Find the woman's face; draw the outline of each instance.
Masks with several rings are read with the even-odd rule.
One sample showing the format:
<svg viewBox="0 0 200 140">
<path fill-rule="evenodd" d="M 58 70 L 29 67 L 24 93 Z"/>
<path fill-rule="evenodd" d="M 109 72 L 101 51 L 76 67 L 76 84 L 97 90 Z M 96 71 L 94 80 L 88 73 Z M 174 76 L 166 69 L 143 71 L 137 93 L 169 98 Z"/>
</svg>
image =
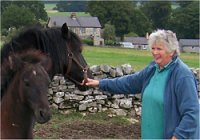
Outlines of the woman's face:
<svg viewBox="0 0 200 140">
<path fill-rule="evenodd" d="M 163 43 L 154 43 L 152 47 L 152 54 L 156 63 L 160 66 L 161 69 L 172 60 L 173 53 L 169 53 L 166 48 Z"/>
</svg>

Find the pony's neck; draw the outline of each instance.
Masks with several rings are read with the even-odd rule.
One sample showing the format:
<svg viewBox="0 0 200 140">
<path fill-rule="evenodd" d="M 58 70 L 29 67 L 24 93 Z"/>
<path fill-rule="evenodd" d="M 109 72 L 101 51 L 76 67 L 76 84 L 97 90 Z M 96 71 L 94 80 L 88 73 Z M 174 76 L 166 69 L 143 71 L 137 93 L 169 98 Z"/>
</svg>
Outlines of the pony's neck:
<svg viewBox="0 0 200 140">
<path fill-rule="evenodd" d="M 11 83 L 2 100 L 1 105 L 1 136 L 3 136 L 11 138 L 32 138 L 32 129 L 35 122 L 33 116 L 32 112 L 30 112 L 27 105 L 21 102 L 19 92 L 20 92 L 19 87 L 19 81 L 15 79 L 18 79 L 19 78 L 15 78 Z M 13 86 L 16 85 L 18 86 Z M 16 87 L 18 88 L 13 88 Z"/>
</svg>

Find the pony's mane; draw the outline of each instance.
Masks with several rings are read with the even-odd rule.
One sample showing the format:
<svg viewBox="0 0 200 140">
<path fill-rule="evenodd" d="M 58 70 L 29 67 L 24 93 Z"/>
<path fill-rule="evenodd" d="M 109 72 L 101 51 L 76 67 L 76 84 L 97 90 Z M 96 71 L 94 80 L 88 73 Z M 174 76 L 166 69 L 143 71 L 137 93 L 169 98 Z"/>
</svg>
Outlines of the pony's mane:
<svg viewBox="0 0 200 140">
<path fill-rule="evenodd" d="M 1 65 L 3 65 L 1 69 L 1 94 L 5 91 L 9 83 L 12 79 L 14 75 L 14 73 L 13 72 L 9 72 L 8 57 L 9 57 L 10 53 L 21 53 L 27 50 L 34 49 L 39 50 L 43 53 L 49 55 L 52 61 L 52 66 L 50 70 L 48 73 L 51 79 L 55 74 L 65 74 L 67 68 L 68 60 L 67 52 L 67 48 L 68 46 L 73 53 L 82 51 L 82 43 L 80 39 L 76 34 L 69 30 L 68 30 L 67 26 L 62 25 L 64 26 L 61 28 L 45 28 L 37 26 L 33 26 L 24 30 L 14 37 L 13 37 L 11 41 L 5 44 L 1 49 Z M 23 58 L 26 61 L 34 61 L 38 61 L 31 58 L 33 56 L 33 52 L 28 52 L 32 54 L 28 58 L 27 56 Z M 8 70 L 6 73 L 7 68 Z"/>
<path fill-rule="evenodd" d="M 3 95 L 7 89 L 9 85 L 12 81 L 15 75 L 18 71 L 11 69 L 9 59 L 4 59 L 4 60 L 1 66 L 1 97 L 2 99 Z M 46 57 L 48 56 L 44 55 L 41 51 L 31 49 L 31 50 L 21 52 L 21 53 L 12 54 L 9 56 L 14 56 L 18 58 L 24 62 L 35 64 L 43 61 L 48 58 Z"/>
<path fill-rule="evenodd" d="M 21 32 L 16 36 L 9 42 L 4 45 L 1 49 L 1 63 L 9 56 L 10 52 L 20 52 L 31 48 L 40 50 L 45 53 L 50 55 L 51 59 L 52 57 L 53 65 L 54 65 L 51 73 L 54 74 L 60 73 L 64 73 L 63 69 L 63 65 L 67 65 L 67 47 L 71 47 L 70 49 L 75 52 L 78 51 L 82 51 L 82 43 L 80 39 L 76 34 L 69 30 L 67 35 L 63 35 L 61 29 L 62 28 L 43 28 L 38 26 L 35 26 L 28 28 Z M 51 78 L 54 75 L 50 75 Z"/>
</svg>

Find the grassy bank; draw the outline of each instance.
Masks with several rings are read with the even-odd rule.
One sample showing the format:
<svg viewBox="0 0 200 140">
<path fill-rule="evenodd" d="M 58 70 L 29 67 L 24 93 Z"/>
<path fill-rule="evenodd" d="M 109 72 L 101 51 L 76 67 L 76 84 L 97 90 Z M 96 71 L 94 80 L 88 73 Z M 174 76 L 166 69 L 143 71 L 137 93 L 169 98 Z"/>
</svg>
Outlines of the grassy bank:
<svg viewBox="0 0 200 140">
<path fill-rule="evenodd" d="M 85 46 L 84 49 L 83 54 L 86 59 L 86 60 L 90 66 L 94 65 L 107 64 L 112 66 L 116 66 L 124 64 L 130 64 L 136 71 L 140 70 L 145 67 L 148 63 L 152 61 L 153 58 L 150 51 L 144 50 L 139 50 L 123 48 L 118 48 L 98 47 L 93 47 Z M 199 66 L 199 54 L 191 53 L 181 53 L 181 54 L 180 58 L 190 67 L 198 68 Z"/>
</svg>

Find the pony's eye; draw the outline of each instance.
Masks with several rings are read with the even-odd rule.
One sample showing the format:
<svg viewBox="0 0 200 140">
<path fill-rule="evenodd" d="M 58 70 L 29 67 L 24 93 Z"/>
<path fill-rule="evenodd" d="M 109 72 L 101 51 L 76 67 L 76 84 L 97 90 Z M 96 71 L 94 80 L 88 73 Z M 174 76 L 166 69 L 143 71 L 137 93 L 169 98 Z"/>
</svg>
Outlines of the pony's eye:
<svg viewBox="0 0 200 140">
<path fill-rule="evenodd" d="M 23 80 L 25 85 L 28 87 L 30 86 L 30 84 L 28 79 L 24 78 Z"/>
</svg>

